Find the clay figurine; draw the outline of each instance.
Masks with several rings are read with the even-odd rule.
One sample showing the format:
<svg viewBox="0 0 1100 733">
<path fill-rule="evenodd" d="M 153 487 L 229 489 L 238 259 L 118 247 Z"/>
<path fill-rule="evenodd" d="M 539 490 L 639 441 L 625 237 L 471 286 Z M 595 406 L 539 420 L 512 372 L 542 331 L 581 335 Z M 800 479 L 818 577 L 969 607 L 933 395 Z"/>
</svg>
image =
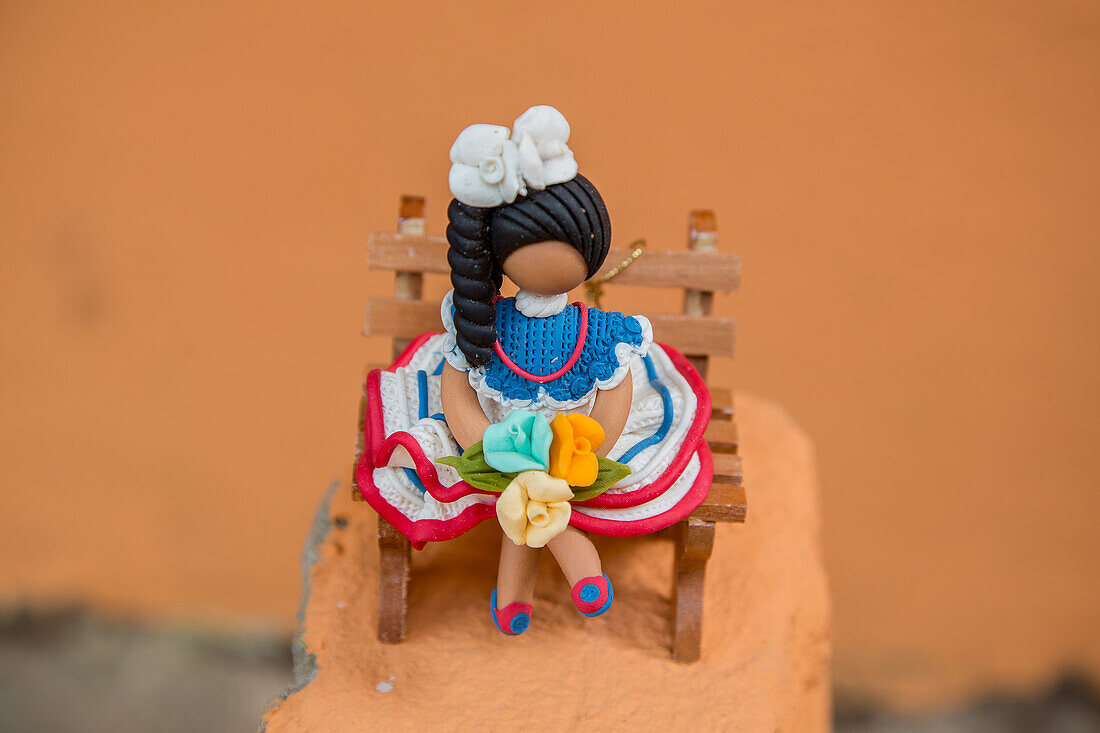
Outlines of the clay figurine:
<svg viewBox="0 0 1100 733">
<path fill-rule="evenodd" d="M 572 599 L 581 614 L 596 617 L 611 608 L 614 590 L 588 533 L 621 537 L 657 532 L 686 518 L 705 498 L 710 480 L 699 468 L 710 403 L 702 379 L 682 354 L 653 342 L 650 322 L 643 316 L 629 316 L 569 302 L 567 293 L 596 275 L 608 253 L 611 237 L 609 216 L 598 190 L 581 174 L 568 143 L 571 127 L 554 107 L 535 106 L 516 119 L 512 127 L 480 124 L 463 129 L 451 149 L 449 224 L 446 231 L 452 286 L 441 305 L 442 333 L 417 337 L 389 369 L 370 373 L 367 384 L 366 448 L 357 470 L 357 486 L 370 504 L 417 547 L 459 536 L 485 519 L 496 517 L 503 531 L 497 586 L 488 597 L 492 621 L 503 634 L 520 635 L 531 623 L 538 558 L 543 547 L 549 549 L 572 588 Z M 520 288 L 516 297 L 499 296 L 504 276 Z"/>
</svg>

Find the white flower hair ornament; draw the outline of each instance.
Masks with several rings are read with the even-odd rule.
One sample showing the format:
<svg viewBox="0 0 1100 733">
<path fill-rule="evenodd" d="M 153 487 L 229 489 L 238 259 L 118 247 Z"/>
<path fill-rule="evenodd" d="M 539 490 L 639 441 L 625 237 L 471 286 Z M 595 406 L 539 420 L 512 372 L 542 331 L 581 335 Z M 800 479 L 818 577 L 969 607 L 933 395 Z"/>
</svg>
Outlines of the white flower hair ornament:
<svg viewBox="0 0 1100 733">
<path fill-rule="evenodd" d="M 526 196 L 529 189 L 541 190 L 551 185 L 571 180 L 577 175 L 578 166 L 567 144 L 571 128 L 564 116 L 552 106 L 539 105 L 530 108 L 514 121 L 511 132 L 507 127 L 487 124 L 470 125 L 459 134 L 450 151 L 449 187 L 453 196 L 466 205 L 482 208 L 494 207 L 514 202 L 517 196 Z"/>
</svg>

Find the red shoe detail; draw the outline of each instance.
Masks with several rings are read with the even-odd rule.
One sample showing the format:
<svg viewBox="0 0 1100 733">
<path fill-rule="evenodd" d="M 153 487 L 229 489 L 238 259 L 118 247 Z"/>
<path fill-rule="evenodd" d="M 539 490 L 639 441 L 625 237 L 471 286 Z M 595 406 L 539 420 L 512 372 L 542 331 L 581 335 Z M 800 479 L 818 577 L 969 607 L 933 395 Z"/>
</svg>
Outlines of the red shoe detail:
<svg viewBox="0 0 1100 733">
<path fill-rule="evenodd" d="M 605 575 L 588 577 L 577 582 L 573 587 L 571 594 L 572 600 L 580 612 L 585 616 L 592 617 L 600 615 L 609 609 L 613 601 L 613 588 L 608 577 Z"/>
<path fill-rule="evenodd" d="M 494 624 L 500 632 L 506 635 L 520 635 L 529 627 L 533 610 L 533 605 L 516 602 L 511 603 L 503 609 L 497 610 L 497 590 L 493 589 L 491 596 L 491 611 Z"/>
</svg>

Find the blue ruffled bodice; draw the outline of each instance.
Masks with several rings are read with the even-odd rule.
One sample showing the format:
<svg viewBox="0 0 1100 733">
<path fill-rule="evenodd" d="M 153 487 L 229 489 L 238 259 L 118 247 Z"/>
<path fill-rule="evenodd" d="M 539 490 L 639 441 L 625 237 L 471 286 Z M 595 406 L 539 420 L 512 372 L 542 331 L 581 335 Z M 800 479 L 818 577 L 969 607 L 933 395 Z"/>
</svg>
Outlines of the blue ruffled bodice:
<svg viewBox="0 0 1100 733">
<path fill-rule="evenodd" d="M 598 383 L 608 383 L 613 377 L 622 375 L 630 355 L 643 348 L 645 337 L 642 322 L 636 317 L 589 308 L 587 335 L 579 358 L 570 370 L 555 380 L 539 384 L 528 380 L 512 371 L 496 354 L 485 368 L 485 384 L 510 400 L 537 400 L 541 386 L 551 398 L 561 402 L 577 401 L 586 397 Z M 501 347 L 516 366 L 532 374 L 545 375 L 555 372 L 568 362 L 577 344 L 581 320 L 581 307 L 568 304 L 559 314 L 543 317 L 527 317 L 517 310 L 514 298 L 503 298 L 496 303 L 496 328 Z M 633 348 L 617 348 L 621 343 Z"/>
</svg>

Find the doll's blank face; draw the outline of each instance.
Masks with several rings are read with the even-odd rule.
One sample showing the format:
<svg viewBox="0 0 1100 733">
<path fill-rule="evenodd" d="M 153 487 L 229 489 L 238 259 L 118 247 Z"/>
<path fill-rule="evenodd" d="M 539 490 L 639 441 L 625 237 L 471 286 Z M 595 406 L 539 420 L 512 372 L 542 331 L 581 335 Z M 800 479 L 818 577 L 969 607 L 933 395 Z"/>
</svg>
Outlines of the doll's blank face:
<svg viewBox="0 0 1100 733">
<path fill-rule="evenodd" d="M 521 289 L 542 295 L 555 295 L 568 292 L 585 281 L 587 276 L 587 266 L 581 254 L 569 244 L 559 241 L 546 241 L 520 247 L 507 257 L 502 264 L 503 272 Z"/>
</svg>

